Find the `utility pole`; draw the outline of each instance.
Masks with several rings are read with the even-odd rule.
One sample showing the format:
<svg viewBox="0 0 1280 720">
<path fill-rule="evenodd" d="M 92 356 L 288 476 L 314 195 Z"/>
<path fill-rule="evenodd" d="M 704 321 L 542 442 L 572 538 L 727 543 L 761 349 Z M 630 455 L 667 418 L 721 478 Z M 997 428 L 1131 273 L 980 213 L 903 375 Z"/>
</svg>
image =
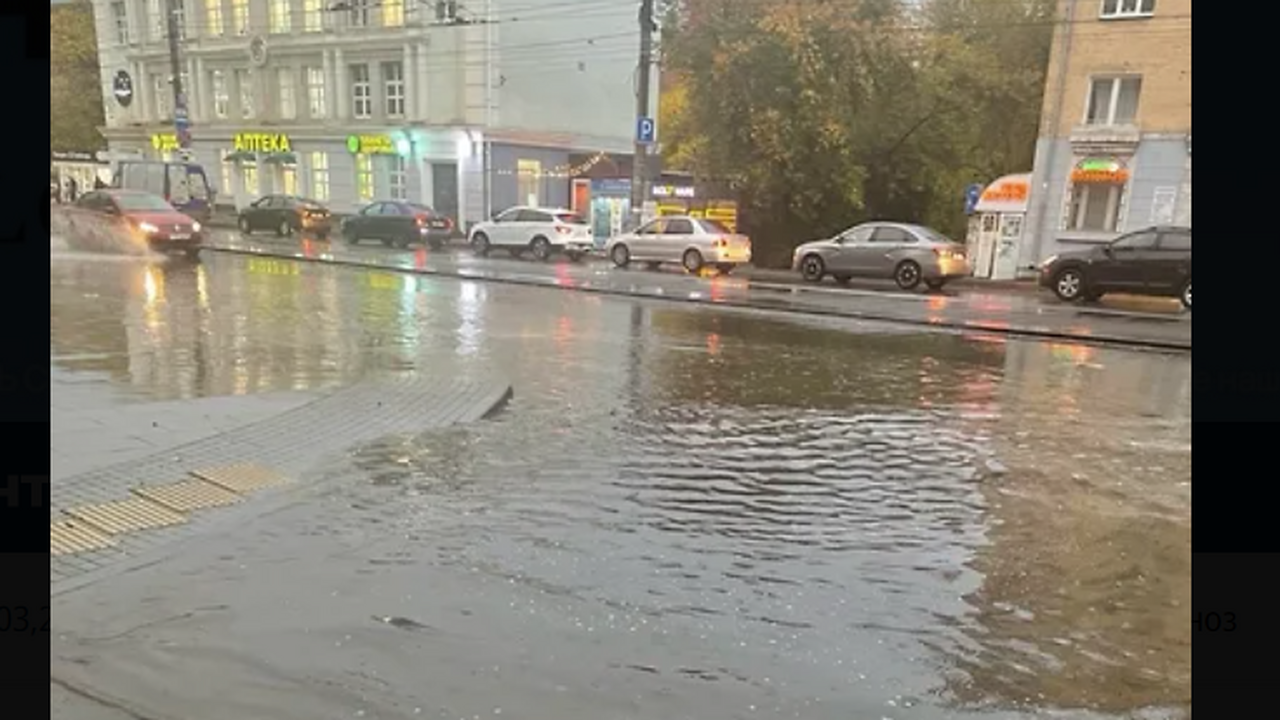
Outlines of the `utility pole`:
<svg viewBox="0 0 1280 720">
<path fill-rule="evenodd" d="M 652 61 L 652 35 L 654 28 L 654 0 L 641 0 L 639 12 L 640 45 L 639 50 L 639 61 L 636 86 L 636 134 L 634 150 L 631 195 L 631 213 L 633 226 L 638 225 L 643 205 L 648 198 L 648 152 L 652 138 L 645 138 L 641 126 L 647 120 L 652 123 L 649 104 Z"/>
<path fill-rule="evenodd" d="M 168 46 L 173 94 L 173 119 L 180 155 L 184 160 L 190 158 L 190 124 L 186 97 L 181 78 L 181 63 L 179 55 L 180 25 L 175 0 L 166 0 Z"/>
</svg>

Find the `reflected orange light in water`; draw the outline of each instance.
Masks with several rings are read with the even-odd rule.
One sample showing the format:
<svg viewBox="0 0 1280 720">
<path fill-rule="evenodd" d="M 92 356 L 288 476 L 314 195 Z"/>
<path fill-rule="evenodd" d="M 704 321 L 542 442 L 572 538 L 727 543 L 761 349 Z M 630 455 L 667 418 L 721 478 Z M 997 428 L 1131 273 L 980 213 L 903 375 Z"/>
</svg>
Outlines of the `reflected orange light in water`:
<svg viewBox="0 0 1280 720">
<path fill-rule="evenodd" d="M 1082 344 L 1050 344 L 1050 351 L 1052 356 L 1056 359 L 1067 360 L 1076 364 L 1084 364 L 1089 362 L 1093 359 L 1095 352 L 1092 348 Z"/>
<path fill-rule="evenodd" d="M 572 320 L 567 316 L 561 316 L 557 321 L 556 328 L 554 334 L 554 340 L 557 346 L 562 347 L 572 339 L 574 332 Z"/>
<path fill-rule="evenodd" d="M 927 300 L 927 305 L 930 310 L 935 311 L 939 311 L 944 309 L 948 306 L 949 302 L 948 298 L 940 296 L 929 296 Z"/>
<path fill-rule="evenodd" d="M 309 239 L 303 239 L 302 246 L 303 256 L 313 260 L 317 254 L 313 241 Z"/>
<path fill-rule="evenodd" d="M 713 301 L 719 301 L 723 299 L 725 294 L 725 282 L 721 277 L 717 276 L 711 281 L 710 290 L 710 296 Z"/>
<path fill-rule="evenodd" d="M 427 258 L 427 251 L 425 247 L 420 247 L 415 251 L 414 258 L 414 267 L 419 270 L 425 269 Z"/>
<path fill-rule="evenodd" d="M 964 332 L 961 337 L 971 341 L 987 343 L 1002 345 L 1007 344 L 1007 338 L 1003 336 L 989 333 L 984 333 Z"/>
<path fill-rule="evenodd" d="M 562 286 L 570 284 L 571 278 L 567 266 L 563 265 L 557 265 L 555 268 L 556 284 Z"/>
<path fill-rule="evenodd" d="M 210 308 L 207 279 L 207 273 L 204 265 L 197 266 L 197 292 L 199 305 L 202 310 L 206 311 Z"/>
<path fill-rule="evenodd" d="M 706 340 L 706 345 L 709 354 L 714 356 L 720 354 L 721 344 L 721 336 L 717 333 L 708 333 Z"/>
</svg>

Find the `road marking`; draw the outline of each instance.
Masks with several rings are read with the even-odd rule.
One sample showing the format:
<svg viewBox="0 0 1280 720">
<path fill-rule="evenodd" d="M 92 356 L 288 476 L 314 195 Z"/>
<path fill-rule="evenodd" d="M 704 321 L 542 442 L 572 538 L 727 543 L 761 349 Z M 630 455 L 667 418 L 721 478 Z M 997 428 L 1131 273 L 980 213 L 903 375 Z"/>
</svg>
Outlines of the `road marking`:
<svg viewBox="0 0 1280 720">
<path fill-rule="evenodd" d="M 221 487 L 229 491 L 243 495 L 261 489 L 291 483 L 291 479 L 270 469 L 251 464 L 239 464 L 193 471 L 189 474 L 195 477 Z"/>
<path fill-rule="evenodd" d="M 77 521 L 67 520 L 51 522 L 50 547 L 50 555 L 57 556 L 103 549 L 113 547 L 115 543 L 107 536 Z"/>
<path fill-rule="evenodd" d="M 143 498 L 131 499 L 78 507 L 66 510 L 66 514 L 110 535 L 118 535 L 126 532 L 172 526 L 187 522 L 187 518 L 181 514 Z"/>
<path fill-rule="evenodd" d="M 133 493 L 176 512 L 188 513 L 198 510 L 231 505 L 243 501 L 242 496 L 225 488 L 200 479 L 192 479 L 162 486 L 145 486 L 134 488 Z"/>
</svg>

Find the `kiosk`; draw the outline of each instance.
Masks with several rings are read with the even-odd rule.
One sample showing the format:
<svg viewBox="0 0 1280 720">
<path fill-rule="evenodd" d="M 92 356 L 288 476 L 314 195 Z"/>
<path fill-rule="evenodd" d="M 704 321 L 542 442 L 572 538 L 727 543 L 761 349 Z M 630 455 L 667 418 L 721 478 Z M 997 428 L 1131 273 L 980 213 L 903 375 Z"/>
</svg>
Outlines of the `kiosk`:
<svg viewBox="0 0 1280 720">
<path fill-rule="evenodd" d="M 966 242 L 975 277 L 994 280 L 1011 280 L 1017 278 L 1017 263 L 1029 202 L 1031 173 L 1005 175 L 984 188 L 970 217 Z"/>
</svg>

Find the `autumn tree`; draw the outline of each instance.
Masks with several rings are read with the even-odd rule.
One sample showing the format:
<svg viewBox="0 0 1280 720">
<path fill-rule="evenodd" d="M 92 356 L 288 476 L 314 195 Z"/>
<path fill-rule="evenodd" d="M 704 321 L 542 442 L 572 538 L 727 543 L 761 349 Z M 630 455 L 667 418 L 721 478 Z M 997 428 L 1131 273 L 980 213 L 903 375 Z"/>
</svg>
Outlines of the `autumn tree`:
<svg viewBox="0 0 1280 720">
<path fill-rule="evenodd" d="M 875 217 L 924 222 L 956 235 L 963 231 L 962 199 L 965 185 L 1031 166 L 1051 24 L 1035 21 L 1052 0 L 943 0 L 910 4 L 897 0 L 684 0 L 663 31 L 664 72 L 677 73 L 678 80 L 664 99 L 664 147 L 668 164 L 734 182 L 742 200 L 744 225 L 754 236 L 758 256 L 765 263 L 786 261 L 794 245 Z"/>
<path fill-rule="evenodd" d="M 89 0 L 51 5 L 50 77 L 51 81 L 51 151 L 91 151 L 104 147 L 103 139 L 98 129 L 104 123 L 93 9 Z"/>
</svg>

